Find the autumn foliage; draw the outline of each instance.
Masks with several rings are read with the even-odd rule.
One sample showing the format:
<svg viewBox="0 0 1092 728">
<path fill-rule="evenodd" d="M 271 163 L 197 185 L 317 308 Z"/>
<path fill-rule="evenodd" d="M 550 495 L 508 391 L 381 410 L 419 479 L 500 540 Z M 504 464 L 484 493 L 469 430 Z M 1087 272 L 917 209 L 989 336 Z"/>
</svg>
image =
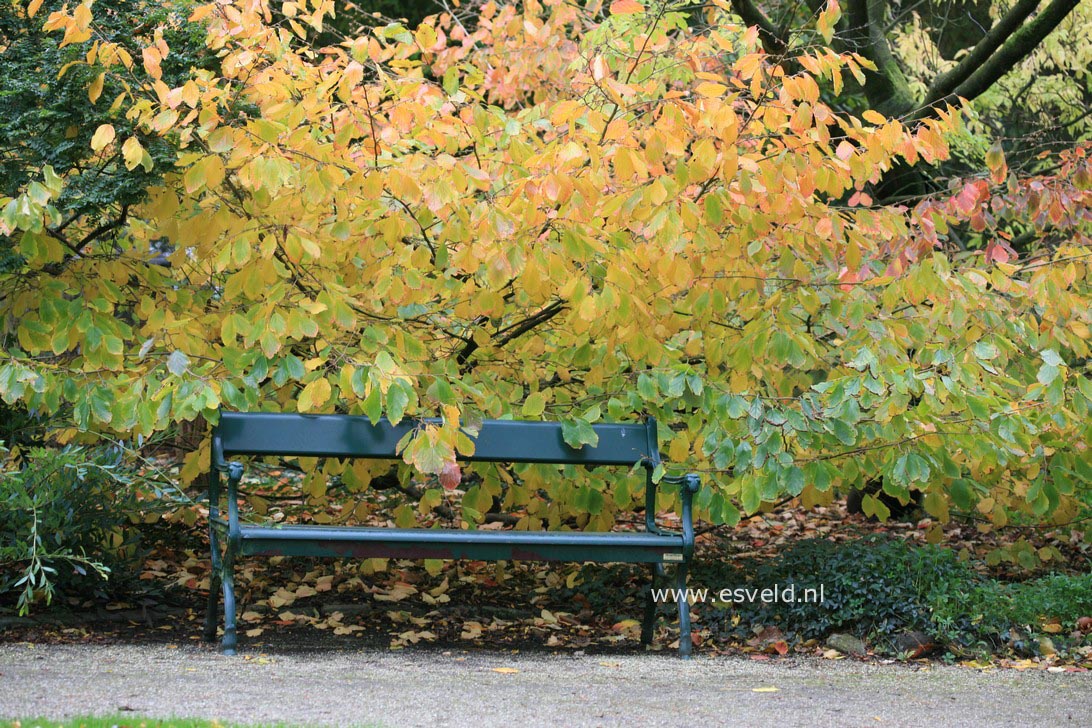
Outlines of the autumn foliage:
<svg viewBox="0 0 1092 728">
<path fill-rule="evenodd" d="M 922 491 L 926 511 L 942 522 L 956 509 L 1002 525 L 1015 516 L 1069 522 L 1088 501 L 1090 413 L 1092 149 L 1082 145 L 1056 155 L 1050 173 L 1019 179 L 996 151 L 981 174 L 927 199 L 881 201 L 875 188 L 893 167 L 945 160 L 962 111 L 953 107 L 911 124 L 837 103 L 845 85 L 863 83 L 867 60 L 823 45 L 839 12 L 833 2 L 782 56 L 770 56 L 719 0 L 709 30 L 692 31 L 673 5 L 619 0 L 608 8 L 561 3 L 484 4 L 476 28 L 441 14 L 410 31 L 396 24 L 321 50 L 307 42 L 332 11 L 332 2 L 238 0 L 197 6 L 190 21 L 207 25 L 207 49 L 219 62 L 171 86 L 162 71 L 173 50 L 153 32 L 139 55 L 121 52 L 96 34 L 91 3 L 44 11 L 36 0 L 22 10 L 109 79 L 124 79 L 126 91 L 116 99 L 98 98 L 92 82 L 87 104 L 112 104 L 139 134 L 105 122 L 93 130 L 88 152 L 131 171 L 154 165 L 142 138 L 170 139 L 178 156 L 120 227 L 73 250 L 54 236 L 67 177 L 50 168 L 4 204 L 1 228 L 23 261 L 0 277 L 3 324 L 0 395 L 39 411 L 72 413 L 61 440 L 96 432 L 148 436 L 180 420 L 215 419 L 218 408 L 350 412 L 392 418 L 442 415 L 444 426 L 422 428 L 403 456 L 421 472 L 441 474 L 482 417 L 559 418 L 572 445 L 593 441 L 590 422 L 654 415 L 662 422 L 663 451 L 674 467 L 703 470 L 702 517 L 724 523 L 790 495 L 812 504 L 877 479 L 896 498 Z M 604 528 L 639 495 L 597 473 L 548 479 L 534 467 L 515 474 L 492 467 L 467 495 L 464 514 L 474 521 L 496 495 L 530 527 L 555 525 L 572 513 L 581 527 Z M 320 500 L 331 475 L 362 489 L 378 466 L 328 463 L 311 473 L 308 491 Z M 1020 257 L 1011 239 L 1022 232 L 1043 243 Z M 205 448 L 188 459 L 189 478 L 208 462 Z M 171 250 L 167 266 L 148 262 L 158 249 Z M 868 496 L 865 509 L 884 515 L 884 504 Z"/>
</svg>

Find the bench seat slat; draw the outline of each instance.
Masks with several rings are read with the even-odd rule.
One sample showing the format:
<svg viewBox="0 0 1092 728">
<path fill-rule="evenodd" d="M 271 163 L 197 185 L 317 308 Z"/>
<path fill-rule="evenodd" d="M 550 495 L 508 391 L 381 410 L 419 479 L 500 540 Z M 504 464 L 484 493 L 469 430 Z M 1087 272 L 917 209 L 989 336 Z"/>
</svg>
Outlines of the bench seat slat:
<svg viewBox="0 0 1092 728">
<path fill-rule="evenodd" d="M 326 556 L 362 558 L 424 558 L 490 560 L 574 561 L 657 563 L 681 561 L 684 545 L 681 535 L 648 533 L 528 531 L 465 531 L 369 527 L 305 526 L 283 527 L 242 526 L 240 552 L 252 555 Z"/>
<path fill-rule="evenodd" d="M 215 431 L 222 444 L 224 455 L 266 455 L 398 459 L 397 443 L 417 425 L 414 421 L 405 420 L 394 426 L 384 418 L 374 423 L 362 416 L 222 412 Z M 599 440 L 597 445 L 575 449 L 564 443 L 561 424 L 556 422 L 484 420 L 475 439 L 475 453 L 463 460 L 497 462 L 565 463 L 631 466 L 647 457 L 654 463 L 660 461 L 655 439 L 655 424 L 598 423 L 594 427 Z"/>
</svg>

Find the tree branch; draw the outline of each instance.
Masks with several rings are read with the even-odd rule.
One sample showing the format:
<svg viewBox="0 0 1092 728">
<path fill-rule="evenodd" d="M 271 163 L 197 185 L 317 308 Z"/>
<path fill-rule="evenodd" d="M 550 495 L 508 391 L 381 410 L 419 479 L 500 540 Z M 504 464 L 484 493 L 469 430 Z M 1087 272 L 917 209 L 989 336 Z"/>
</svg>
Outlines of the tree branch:
<svg viewBox="0 0 1092 728">
<path fill-rule="evenodd" d="M 847 26 L 844 36 L 852 49 L 874 63 L 877 70 L 865 70 L 864 92 L 872 108 L 888 117 L 902 117 L 910 115 L 919 105 L 902 70 L 892 52 L 885 33 L 885 17 L 888 0 L 849 0 L 846 5 L 845 21 Z"/>
<path fill-rule="evenodd" d="M 87 233 L 78 243 L 77 247 L 81 248 L 103 235 L 111 231 L 124 225 L 127 220 L 129 208 L 128 203 L 121 206 L 118 217 L 106 223 Z"/>
<path fill-rule="evenodd" d="M 936 96 L 931 92 L 926 102 L 928 109 L 935 109 L 942 103 L 957 97 L 972 100 L 980 95 L 1037 48 L 1042 42 L 1078 4 L 1079 0 L 1052 0 L 1035 18 L 1010 34 L 996 52 L 986 59 L 971 73 L 946 92 L 942 88 Z"/>
<path fill-rule="evenodd" d="M 767 53 L 773 55 L 782 55 L 787 49 L 787 42 L 769 18 L 750 0 L 731 0 L 731 4 L 737 15 L 748 25 L 757 27 L 762 44 Z"/>
<path fill-rule="evenodd" d="M 1040 0 L 1019 0 L 1008 13 L 995 24 L 981 41 L 953 68 L 937 77 L 927 92 L 927 99 L 943 98 L 952 92 L 960 83 L 964 81 L 990 57 L 1019 27 L 1023 22 L 1040 4 Z"/>
<path fill-rule="evenodd" d="M 565 308 L 565 303 L 561 301 L 555 301 L 523 320 L 498 331 L 493 335 L 496 347 L 501 347 L 541 324 L 553 318 Z M 468 361 L 479 347 L 478 343 L 471 337 L 456 355 L 456 361 L 464 372 L 472 368 Z"/>
</svg>

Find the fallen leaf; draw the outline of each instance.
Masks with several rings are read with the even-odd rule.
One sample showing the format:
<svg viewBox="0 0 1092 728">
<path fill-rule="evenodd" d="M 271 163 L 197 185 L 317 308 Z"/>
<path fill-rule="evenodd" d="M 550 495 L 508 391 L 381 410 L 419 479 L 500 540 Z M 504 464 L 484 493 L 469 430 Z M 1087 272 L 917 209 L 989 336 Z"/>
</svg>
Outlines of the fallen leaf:
<svg viewBox="0 0 1092 728">
<path fill-rule="evenodd" d="M 766 652 L 775 652 L 779 655 L 783 656 L 787 654 L 789 650 L 789 647 L 786 641 L 782 640 L 778 640 L 769 644 L 766 648 Z"/>
<path fill-rule="evenodd" d="M 504 667 L 500 667 L 498 668 L 493 668 L 492 671 L 503 674 L 512 674 L 520 672 L 520 670 L 516 668 Z"/>
</svg>

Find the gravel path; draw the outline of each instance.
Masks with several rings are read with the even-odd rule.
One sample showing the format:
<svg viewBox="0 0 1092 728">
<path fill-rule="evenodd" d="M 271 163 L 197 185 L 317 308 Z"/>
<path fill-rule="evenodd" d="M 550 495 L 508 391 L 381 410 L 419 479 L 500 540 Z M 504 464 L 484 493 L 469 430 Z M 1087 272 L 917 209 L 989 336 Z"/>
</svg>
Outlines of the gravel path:
<svg viewBox="0 0 1092 728">
<path fill-rule="evenodd" d="M 209 649 L 183 645 L 57 646 L 14 643 L 0 645 L 0 718 L 117 714 L 200 717 L 247 723 L 274 721 L 312 725 L 436 726 L 638 725 L 643 726 L 866 726 L 1092 726 L 1092 673 L 988 672 L 937 666 L 926 668 L 806 659 L 759 662 L 741 658 L 698 658 L 687 663 L 659 653 L 619 657 L 468 652 L 347 650 L 253 653 L 229 659 Z"/>
</svg>

